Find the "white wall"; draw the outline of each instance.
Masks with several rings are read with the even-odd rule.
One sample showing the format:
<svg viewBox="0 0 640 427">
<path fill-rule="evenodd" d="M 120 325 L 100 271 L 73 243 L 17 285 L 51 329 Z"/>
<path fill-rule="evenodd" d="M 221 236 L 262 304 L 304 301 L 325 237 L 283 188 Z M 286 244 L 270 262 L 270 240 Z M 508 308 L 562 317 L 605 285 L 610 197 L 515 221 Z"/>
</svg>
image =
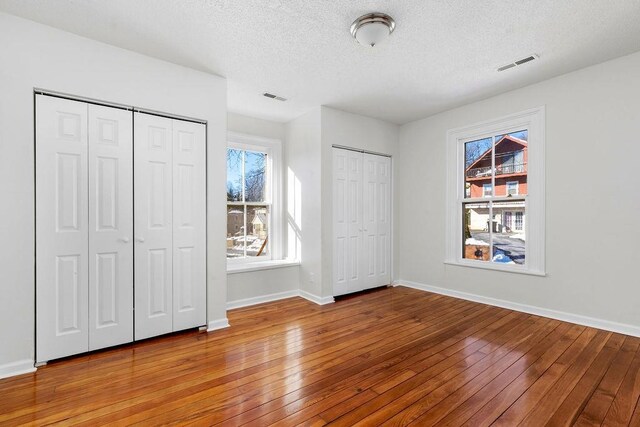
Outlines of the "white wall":
<svg viewBox="0 0 640 427">
<path fill-rule="evenodd" d="M 638 268 L 640 257 L 640 195 L 636 173 L 640 154 L 640 53 L 636 53 L 402 126 L 400 133 L 400 146 L 397 163 L 396 197 L 399 203 L 398 225 L 401 244 L 397 253 L 401 279 L 526 305 L 640 327 L 640 292 Z M 547 277 L 539 277 L 445 265 L 445 222 L 446 130 L 494 118 L 546 104 L 546 253 Z"/>
<path fill-rule="evenodd" d="M 221 78 L 157 60 L 77 36 L 0 12 L 0 57 L 2 61 L 0 68 L 0 190 L 2 203 L 0 207 L 0 269 L 2 275 L 0 289 L 0 374 L 4 368 L 18 370 L 33 363 L 34 351 L 34 137 L 33 131 L 34 87 L 208 120 L 208 236 L 208 321 L 225 319 L 226 296 L 225 239 L 225 191 L 226 103 L 226 81 Z"/>
<path fill-rule="evenodd" d="M 285 179 L 287 191 L 287 205 L 285 211 L 287 218 L 287 235 L 289 256 L 300 259 L 301 263 L 299 271 L 299 289 L 317 297 L 321 295 L 321 205 L 321 109 L 318 107 L 288 123 L 286 128 L 285 161 L 286 168 Z"/>
<path fill-rule="evenodd" d="M 297 257 L 301 262 L 297 287 L 291 287 L 288 280 L 273 281 L 273 276 L 278 274 L 271 272 L 262 279 L 265 283 L 264 288 L 272 292 L 284 292 L 298 289 L 306 296 L 317 302 L 323 303 L 331 301 L 333 293 L 332 270 L 332 145 L 337 144 L 392 155 L 396 154 L 399 126 L 382 121 L 322 106 L 315 109 L 286 124 L 284 156 L 285 172 L 284 180 L 287 197 L 285 211 L 289 257 Z M 268 130 L 277 134 L 277 129 L 262 120 L 234 116 L 229 122 L 229 128 L 239 132 L 265 135 Z M 229 294 L 234 296 L 230 300 L 257 297 L 243 280 L 254 281 L 262 272 L 234 274 L 229 278 Z M 291 271 L 286 270 L 281 273 L 291 278 Z"/>
<path fill-rule="evenodd" d="M 228 131 L 252 135 L 264 138 L 275 139 L 284 142 L 286 135 L 286 127 L 285 123 L 278 122 L 251 117 L 236 113 L 228 112 L 227 117 L 227 125 Z"/>
<path fill-rule="evenodd" d="M 251 301 L 265 296 L 281 294 L 299 289 L 299 265 L 264 270 L 243 272 L 235 272 L 228 275 L 227 284 L 227 303 L 235 304 L 239 301 Z M 286 150 L 286 127 L 284 123 L 254 118 L 234 113 L 228 113 L 227 127 L 229 131 L 265 138 L 280 140 L 283 144 L 283 157 Z M 286 202 L 285 197 L 287 193 L 286 186 L 286 165 L 283 161 L 283 186 L 282 190 L 283 200 L 282 212 L 286 212 Z M 286 215 L 284 215 L 281 230 L 286 230 Z"/>
<path fill-rule="evenodd" d="M 236 272 L 228 274 L 227 284 L 228 288 L 228 306 L 243 306 L 294 295 L 299 290 L 300 270 L 298 265 L 290 266 L 247 272 Z"/>
<path fill-rule="evenodd" d="M 322 237 L 321 241 L 322 251 L 322 297 L 333 296 L 332 270 L 333 252 L 333 228 L 332 224 L 333 206 L 333 162 L 332 145 L 340 145 L 388 155 L 392 155 L 392 169 L 396 170 L 394 163 L 398 148 L 399 126 L 380 120 L 346 112 L 323 106 L 321 110 L 322 156 Z M 393 239 L 392 243 L 393 247 L 392 254 L 397 248 L 397 233 L 393 233 L 396 224 L 395 205 L 391 210 L 394 218 L 392 226 Z M 392 266 L 392 275 L 397 269 L 394 258 L 394 266 Z M 392 186 L 395 179 L 395 175 L 392 179 Z"/>
</svg>

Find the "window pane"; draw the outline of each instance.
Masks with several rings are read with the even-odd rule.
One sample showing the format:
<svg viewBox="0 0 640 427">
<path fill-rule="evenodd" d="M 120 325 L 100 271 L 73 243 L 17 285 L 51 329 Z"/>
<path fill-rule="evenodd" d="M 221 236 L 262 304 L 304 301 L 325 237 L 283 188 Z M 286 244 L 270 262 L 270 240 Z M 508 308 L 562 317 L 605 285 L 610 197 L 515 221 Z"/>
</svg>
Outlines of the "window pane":
<svg viewBox="0 0 640 427">
<path fill-rule="evenodd" d="M 244 257 L 245 244 L 244 227 L 244 206 L 228 206 L 227 211 L 227 258 L 237 258 Z"/>
<path fill-rule="evenodd" d="M 261 202 L 265 201 L 265 185 L 266 163 L 267 155 L 263 153 L 247 151 L 245 153 L 245 201 L 250 202 Z"/>
<path fill-rule="evenodd" d="M 269 251 L 268 243 L 269 221 L 269 210 L 267 206 L 252 206 L 247 208 L 247 257 L 263 256 L 267 256 Z"/>
<path fill-rule="evenodd" d="M 525 264 L 526 235 L 525 237 L 525 200 L 516 200 L 507 202 L 493 202 L 493 211 L 495 226 L 493 237 L 493 262 L 500 263 L 521 264 Z"/>
<path fill-rule="evenodd" d="M 527 174 L 528 140 L 528 131 L 524 130 L 504 135 L 500 135 L 496 136 L 495 154 L 495 195 L 504 197 L 510 195 L 527 195 Z"/>
<path fill-rule="evenodd" d="M 227 149 L 227 201 L 242 201 L 242 161 L 243 153 L 241 150 Z"/>
<path fill-rule="evenodd" d="M 486 192 L 491 191 L 491 187 L 492 143 L 492 138 L 485 138 L 479 140 L 471 141 L 464 144 L 465 152 L 465 184 L 464 193 L 466 198 L 486 197 Z"/>
<path fill-rule="evenodd" d="M 483 261 L 490 261 L 490 235 L 488 226 L 490 213 L 489 202 L 482 202 L 480 203 L 469 203 L 463 204 L 463 258 L 472 259 Z"/>
</svg>

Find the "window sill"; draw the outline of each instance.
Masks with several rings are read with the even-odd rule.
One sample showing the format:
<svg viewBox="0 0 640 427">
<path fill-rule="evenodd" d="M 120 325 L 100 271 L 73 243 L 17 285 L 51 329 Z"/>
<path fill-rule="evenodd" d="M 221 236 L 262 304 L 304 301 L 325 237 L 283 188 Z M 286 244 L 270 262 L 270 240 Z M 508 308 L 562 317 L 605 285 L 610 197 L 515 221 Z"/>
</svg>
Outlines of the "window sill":
<svg viewBox="0 0 640 427">
<path fill-rule="evenodd" d="M 275 260 L 261 261 L 241 263 L 227 264 L 227 274 L 232 274 L 264 270 L 288 267 L 296 266 L 300 265 L 300 260 L 292 260 L 286 259 L 284 260 Z"/>
<path fill-rule="evenodd" d="M 445 261 L 444 264 L 456 266 L 461 267 L 468 267 L 487 270 L 500 271 L 504 272 L 537 276 L 543 277 L 547 276 L 545 272 L 535 270 L 527 269 L 523 267 L 519 266 L 507 265 L 501 265 L 494 263 L 485 262 L 479 261 Z"/>
</svg>

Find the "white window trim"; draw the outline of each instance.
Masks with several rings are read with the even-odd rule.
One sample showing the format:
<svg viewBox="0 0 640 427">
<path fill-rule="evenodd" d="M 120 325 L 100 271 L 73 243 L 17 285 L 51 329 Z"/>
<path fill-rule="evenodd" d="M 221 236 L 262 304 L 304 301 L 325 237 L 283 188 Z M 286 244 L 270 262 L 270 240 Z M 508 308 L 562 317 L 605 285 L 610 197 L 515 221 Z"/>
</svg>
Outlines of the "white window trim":
<svg viewBox="0 0 640 427">
<path fill-rule="evenodd" d="M 507 197 L 509 194 L 509 185 L 511 184 L 515 184 L 515 189 L 516 191 L 514 195 L 519 195 L 519 181 L 507 181 L 506 184 L 506 191 Z"/>
<path fill-rule="evenodd" d="M 273 261 L 273 265 L 278 265 L 277 261 L 282 260 L 284 251 L 283 244 L 283 211 L 282 206 L 283 202 L 282 191 L 282 144 L 281 140 L 260 137 L 253 135 L 234 132 L 229 131 L 227 135 L 227 148 L 232 148 L 251 151 L 259 150 L 268 153 L 268 166 L 271 177 L 271 186 L 267 188 L 267 197 L 271 202 L 269 233 L 270 242 L 269 247 L 271 256 L 268 260 L 248 258 L 227 259 L 227 271 L 232 271 L 253 270 L 256 264 L 263 265 L 267 262 Z"/>
<path fill-rule="evenodd" d="M 446 245 L 445 264 L 535 275 L 545 275 L 545 169 L 544 165 L 545 153 L 545 106 L 535 108 L 499 118 L 447 131 L 447 200 Z M 529 140 L 533 142 L 528 148 L 527 176 L 528 194 L 524 196 L 527 219 L 524 224 L 527 241 L 525 255 L 525 265 L 510 265 L 462 258 L 462 202 L 464 198 L 464 143 L 490 136 L 514 132 L 528 128 Z"/>
</svg>

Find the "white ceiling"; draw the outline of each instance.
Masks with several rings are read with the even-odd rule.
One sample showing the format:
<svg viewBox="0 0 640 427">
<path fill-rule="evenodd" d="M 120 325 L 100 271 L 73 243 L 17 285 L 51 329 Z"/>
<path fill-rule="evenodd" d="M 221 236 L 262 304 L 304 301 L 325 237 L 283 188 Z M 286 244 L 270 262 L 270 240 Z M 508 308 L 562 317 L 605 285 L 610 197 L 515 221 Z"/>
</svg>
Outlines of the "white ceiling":
<svg viewBox="0 0 640 427">
<path fill-rule="evenodd" d="M 400 0 L 382 1 L 360 0 L 9 0 L 0 0 L 1 10 L 81 35 L 168 61 L 226 77 L 228 81 L 228 106 L 230 111 L 280 121 L 287 121 L 320 104 L 401 124 L 464 104 L 600 62 L 640 50 L 640 0 Z M 357 16 L 373 11 L 386 12 L 396 20 L 396 30 L 387 41 L 372 49 L 360 46 L 350 37 L 349 26 Z M 540 55 L 540 60 L 498 74 L 495 68 L 533 53 Z M 266 91 L 288 98 L 285 103 L 260 96 Z"/>
</svg>

